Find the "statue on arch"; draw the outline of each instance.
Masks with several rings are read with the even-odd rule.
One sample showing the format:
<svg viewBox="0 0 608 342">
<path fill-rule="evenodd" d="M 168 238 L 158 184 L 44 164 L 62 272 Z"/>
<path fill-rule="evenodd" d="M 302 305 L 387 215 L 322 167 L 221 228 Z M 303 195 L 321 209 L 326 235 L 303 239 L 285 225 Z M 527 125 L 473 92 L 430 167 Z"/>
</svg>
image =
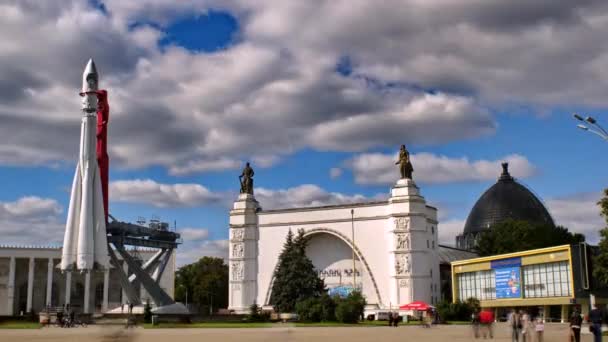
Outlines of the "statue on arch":
<svg viewBox="0 0 608 342">
<path fill-rule="evenodd" d="M 409 153 L 406 148 L 405 145 L 401 145 L 400 151 L 399 154 L 399 160 L 394 164 L 399 165 L 400 175 L 401 173 L 401 179 L 412 179 L 413 167 L 411 163 Z"/>
<path fill-rule="evenodd" d="M 248 162 L 247 162 L 245 167 L 242 172 L 242 173 L 239 177 L 240 185 L 241 183 L 240 193 L 243 194 L 252 194 L 253 196 L 253 182 L 254 170 L 250 167 L 250 163 Z"/>
</svg>

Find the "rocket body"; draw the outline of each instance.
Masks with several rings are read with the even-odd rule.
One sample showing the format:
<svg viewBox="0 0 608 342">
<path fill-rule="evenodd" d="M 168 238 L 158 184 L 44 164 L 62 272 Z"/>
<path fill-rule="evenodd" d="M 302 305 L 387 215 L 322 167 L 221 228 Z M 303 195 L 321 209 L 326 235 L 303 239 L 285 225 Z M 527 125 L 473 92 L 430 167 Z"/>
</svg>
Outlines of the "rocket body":
<svg viewBox="0 0 608 342">
<path fill-rule="evenodd" d="M 96 154 L 96 142 L 97 120 L 96 116 L 97 104 L 97 83 L 98 77 L 94 62 L 90 60 L 83 75 L 83 88 L 81 94 L 83 100 L 79 157 L 73 182 L 67 218 L 61 264 L 61 270 L 75 270 L 87 271 L 97 268 L 103 269 L 109 267 L 109 259 L 107 246 L 106 220 L 102 188 L 101 177 Z"/>
</svg>

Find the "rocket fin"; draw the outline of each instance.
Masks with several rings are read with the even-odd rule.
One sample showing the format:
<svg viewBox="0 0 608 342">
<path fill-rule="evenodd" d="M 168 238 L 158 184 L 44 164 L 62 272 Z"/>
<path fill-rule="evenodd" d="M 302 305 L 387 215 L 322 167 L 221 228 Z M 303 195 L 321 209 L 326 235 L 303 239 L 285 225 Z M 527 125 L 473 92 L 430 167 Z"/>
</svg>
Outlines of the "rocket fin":
<svg viewBox="0 0 608 342">
<path fill-rule="evenodd" d="M 71 193 L 69 206 L 67 214 L 66 229 L 65 228 L 64 241 L 62 250 L 61 271 L 72 270 L 76 261 L 78 237 L 78 224 L 80 216 L 81 190 L 82 183 L 80 162 L 76 166 Z"/>
<path fill-rule="evenodd" d="M 106 225 L 104 204 L 99 166 L 97 167 L 94 179 L 93 178 L 94 184 L 93 185 L 95 190 L 94 199 L 94 224 L 95 222 L 94 230 L 94 263 L 99 267 L 103 269 L 109 269 L 110 266 L 108 250 Z"/>
</svg>

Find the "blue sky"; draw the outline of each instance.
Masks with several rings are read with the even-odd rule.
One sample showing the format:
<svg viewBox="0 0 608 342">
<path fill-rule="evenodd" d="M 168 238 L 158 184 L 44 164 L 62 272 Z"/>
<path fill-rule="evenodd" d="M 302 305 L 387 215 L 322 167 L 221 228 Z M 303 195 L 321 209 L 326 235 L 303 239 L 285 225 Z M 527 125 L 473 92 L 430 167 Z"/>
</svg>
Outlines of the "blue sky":
<svg viewBox="0 0 608 342">
<path fill-rule="evenodd" d="M 369 8 L 367 2 L 324 2 L 319 6 L 239 2 L 228 3 L 143 1 L 128 6 L 118 1 L 72 1 L 60 4 L 10 4 L 0 15 L 5 61 L 0 61 L 0 134 L 0 176 L 3 186 L 0 198 L 1 243 L 60 243 L 78 146 L 79 105 L 79 76 L 89 56 L 95 59 L 101 75 L 101 86 L 110 93 L 111 213 L 126 221 L 155 216 L 178 225 L 188 241 L 181 250 L 180 264 L 204 255 L 225 255 L 229 208 L 238 191 L 238 176 L 245 161 L 251 161 L 256 172 L 255 185 L 263 208 L 326 204 L 372 200 L 386 196 L 398 173 L 392 161 L 400 143 L 406 143 L 414 158 L 414 176 L 428 202 L 439 207 L 441 241 L 452 244 L 475 200 L 499 177 L 501 161 L 510 161 L 512 174 L 544 200 L 557 223 L 586 234 L 589 241 L 597 242 L 597 229 L 604 225 L 595 204 L 608 180 L 605 155 L 608 145 L 596 136 L 577 129 L 571 112 L 588 114 L 607 124 L 604 71 L 608 60 L 608 51 L 592 42 L 608 32 L 608 25 L 598 19 L 607 11 L 602 3 L 574 6 L 547 3 L 547 11 L 533 12 L 525 2 L 477 6 L 466 0 L 446 13 L 432 0 L 427 7 L 411 4 L 408 11 L 396 3 Z M 59 38 L 42 41 L 36 33 L 22 30 L 35 21 L 39 30 L 53 30 Z M 501 15 L 513 16 L 507 23 L 493 20 Z M 518 17 L 528 9 L 531 16 Z M 585 54 L 570 52 L 584 48 Z"/>
</svg>

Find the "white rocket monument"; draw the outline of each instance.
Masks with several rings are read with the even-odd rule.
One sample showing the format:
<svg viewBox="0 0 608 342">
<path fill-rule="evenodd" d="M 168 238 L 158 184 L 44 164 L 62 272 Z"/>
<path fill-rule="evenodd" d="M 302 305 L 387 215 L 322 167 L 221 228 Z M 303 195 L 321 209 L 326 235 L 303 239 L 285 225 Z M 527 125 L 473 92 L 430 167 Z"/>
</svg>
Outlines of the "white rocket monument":
<svg viewBox="0 0 608 342">
<path fill-rule="evenodd" d="M 61 265 L 61 270 L 67 271 L 78 270 L 84 272 L 96 269 L 104 269 L 109 268 L 109 259 L 107 241 L 106 222 L 99 165 L 96 156 L 96 139 L 98 100 L 97 94 L 99 77 L 92 58 L 87 64 L 83 74 L 82 91 L 82 108 L 83 114 L 81 126 L 80 152 L 72 187 L 63 246 Z"/>
</svg>

